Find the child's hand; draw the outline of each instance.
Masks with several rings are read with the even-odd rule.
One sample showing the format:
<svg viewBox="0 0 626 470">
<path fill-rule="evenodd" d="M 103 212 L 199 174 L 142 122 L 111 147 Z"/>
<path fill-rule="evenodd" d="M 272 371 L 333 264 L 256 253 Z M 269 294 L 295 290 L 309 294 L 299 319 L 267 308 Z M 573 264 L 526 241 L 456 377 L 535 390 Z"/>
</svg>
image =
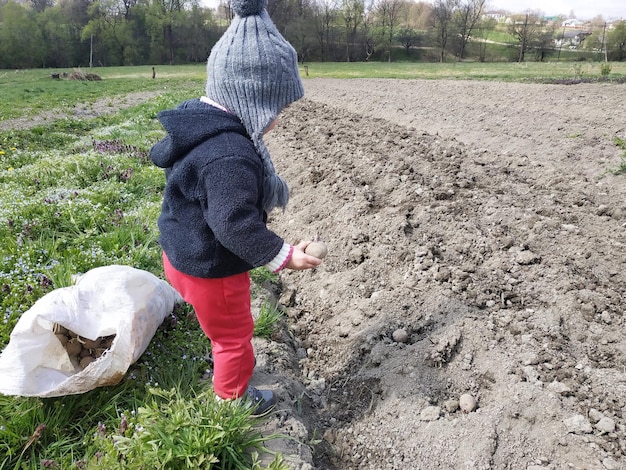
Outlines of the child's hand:
<svg viewBox="0 0 626 470">
<path fill-rule="evenodd" d="M 296 270 L 300 270 L 311 269 L 316 267 L 321 264 L 322 260 L 317 258 L 313 256 L 307 255 L 304 251 L 311 241 L 302 241 L 296 245 L 294 245 L 294 249 L 291 257 L 287 263 L 285 267 L 289 269 Z"/>
</svg>

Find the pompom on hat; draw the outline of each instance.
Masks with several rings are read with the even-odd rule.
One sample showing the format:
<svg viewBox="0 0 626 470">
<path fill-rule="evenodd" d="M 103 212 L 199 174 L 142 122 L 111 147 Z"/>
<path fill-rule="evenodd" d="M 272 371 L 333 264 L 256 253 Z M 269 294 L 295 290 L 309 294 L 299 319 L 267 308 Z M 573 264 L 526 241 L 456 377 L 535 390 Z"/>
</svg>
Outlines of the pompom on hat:
<svg viewBox="0 0 626 470">
<path fill-rule="evenodd" d="M 236 15 L 228 28 L 213 48 L 208 59 L 207 70 L 206 96 L 225 107 L 241 120 L 262 158 L 265 172 L 264 191 L 264 208 L 268 212 L 277 207 L 286 207 L 289 197 L 287 184 L 276 173 L 268 151 L 262 139 L 264 132 L 286 106 L 303 97 L 304 92 L 298 69 L 297 53 L 279 32 L 266 11 L 266 0 L 233 0 L 231 5 Z"/>
</svg>

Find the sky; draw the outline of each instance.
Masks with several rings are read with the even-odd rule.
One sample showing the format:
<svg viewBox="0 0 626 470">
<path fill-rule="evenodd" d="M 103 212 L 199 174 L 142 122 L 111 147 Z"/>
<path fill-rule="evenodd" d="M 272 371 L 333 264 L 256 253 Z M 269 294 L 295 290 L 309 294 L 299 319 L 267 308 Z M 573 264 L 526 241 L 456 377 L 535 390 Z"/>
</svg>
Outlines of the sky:
<svg viewBox="0 0 626 470">
<path fill-rule="evenodd" d="M 626 0 L 515 0 L 488 0 L 489 9 L 502 9 L 514 12 L 522 12 L 528 10 L 539 10 L 549 16 L 556 15 L 562 15 L 569 16 L 570 12 L 573 12 L 577 18 L 582 20 L 591 19 L 601 14 L 606 20 L 623 18 L 626 19 Z"/>
</svg>

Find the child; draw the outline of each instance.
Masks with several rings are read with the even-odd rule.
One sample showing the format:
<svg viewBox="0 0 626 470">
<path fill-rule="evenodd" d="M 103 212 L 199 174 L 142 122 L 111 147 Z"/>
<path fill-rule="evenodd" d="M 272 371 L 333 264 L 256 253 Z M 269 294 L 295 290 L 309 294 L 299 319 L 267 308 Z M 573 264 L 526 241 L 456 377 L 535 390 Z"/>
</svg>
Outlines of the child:
<svg viewBox="0 0 626 470">
<path fill-rule="evenodd" d="M 231 5 L 237 16 L 209 54 L 207 70 L 206 96 L 184 102 L 175 108 L 161 112 L 158 117 L 167 132 L 167 136 L 151 148 L 150 157 L 156 165 L 165 169 L 166 181 L 162 210 L 158 223 L 166 277 L 186 301 L 193 306 L 202 328 L 211 341 L 214 364 L 213 384 L 216 395 L 224 399 L 245 398 L 260 415 L 275 403 L 272 391 L 257 389 L 249 385 L 255 362 L 251 340 L 254 326 L 250 308 L 250 270 L 263 265 L 275 273 L 284 268 L 302 270 L 317 267 L 322 261 L 303 252 L 309 242 L 290 245 L 266 227 L 267 214 L 276 207 L 285 207 L 288 201 L 288 186 L 276 173 L 268 151 L 262 139 L 264 133 L 272 129 L 282 109 L 302 97 L 304 93 L 297 66 L 297 53 L 277 30 L 265 8 L 265 0 L 234 0 Z"/>
</svg>

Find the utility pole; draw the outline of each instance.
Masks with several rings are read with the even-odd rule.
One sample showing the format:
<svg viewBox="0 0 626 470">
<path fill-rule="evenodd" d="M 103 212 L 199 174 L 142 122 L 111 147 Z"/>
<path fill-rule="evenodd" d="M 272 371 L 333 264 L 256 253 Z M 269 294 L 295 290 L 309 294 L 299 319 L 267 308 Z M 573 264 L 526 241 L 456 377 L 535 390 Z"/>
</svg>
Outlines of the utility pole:
<svg viewBox="0 0 626 470">
<path fill-rule="evenodd" d="M 566 27 L 564 25 L 563 29 L 560 43 L 559 44 L 559 49 L 558 54 L 557 61 L 561 61 L 560 60 L 561 51 L 564 40 L 564 36 Z"/>
</svg>

